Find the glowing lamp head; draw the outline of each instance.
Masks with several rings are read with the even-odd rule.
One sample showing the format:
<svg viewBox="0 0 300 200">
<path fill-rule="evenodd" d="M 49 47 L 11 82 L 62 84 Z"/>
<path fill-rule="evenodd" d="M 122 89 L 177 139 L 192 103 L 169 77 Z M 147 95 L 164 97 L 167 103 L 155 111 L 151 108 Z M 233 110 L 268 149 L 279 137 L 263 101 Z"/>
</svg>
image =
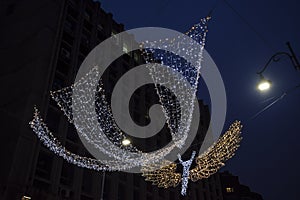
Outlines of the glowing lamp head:
<svg viewBox="0 0 300 200">
<path fill-rule="evenodd" d="M 269 89 L 271 85 L 269 81 L 263 81 L 265 82 L 260 82 L 258 86 L 258 89 L 261 91 L 265 91 Z"/>
<path fill-rule="evenodd" d="M 122 145 L 126 146 L 130 144 L 132 142 L 130 140 L 125 138 L 122 142 Z"/>
<path fill-rule="evenodd" d="M 264 76 L 260 74 L 260 79 L 261 79 L 259 83 L 257 88 L 259 89 L 257 90 L 264 92 L 262 91 L 267 91 L 271 86 L 271 81 L 268 80 L 263 77 Z"/>
</svg>

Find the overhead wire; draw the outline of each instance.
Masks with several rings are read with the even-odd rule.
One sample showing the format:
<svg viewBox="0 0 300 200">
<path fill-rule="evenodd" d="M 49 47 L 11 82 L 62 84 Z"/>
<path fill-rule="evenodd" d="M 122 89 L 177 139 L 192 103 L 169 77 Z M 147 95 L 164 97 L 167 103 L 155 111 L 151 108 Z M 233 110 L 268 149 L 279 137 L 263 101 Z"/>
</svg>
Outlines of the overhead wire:
<svg viewBox="0 0 300 200">
<path fill-rule="evenodd" d="M 292 87 L 288 89 L 282 93 L 278 96 L 276 98 L 274 97 L 269 98 L 264 101 L 265 102 L 267 102 L 275 98 L 270 104 L 269 104 L 256 113 L 251 117 L 243 122 L 243 124 L 247 124 L 250 120 L 254 120 L 256 118 L 261 114 L 272 107 L 274 105 L 285 97 L 289 94 L 300 88 L 300 84 L 297 85 Z M 199 142 L 191 145 L 190 148 L 193 147 L 197 146 L 202 145 L 203 142 Z"/>
<path fill-rule="evenodd" d="M 290 93 L 294 91 L 299 88 L 300 88 L 300 84 L 299 84 L 295 86 L 291 88 L 290 88 L 286 91 L 284 92 L 280 95 L 273 101 L 262 109 L 255 114 L 250 118 L 251 120 L 256 118 L 261 114 L 267 110 L 271 107 L 276 103 L 281 100 Z"/>
<path fill-rule="evenodd" d="M 269 49 L 273 51 L 275 50 L 274 48 L 268 40 L 258 31 L 257 30 L 247 19 L 240 14 L 240 12 L 236 11 L 238 10 L 234 8 L 227 0 L 223 0 L 224 2 L 244 23 L 245 24 L 260 38 Z"/>
</svg>

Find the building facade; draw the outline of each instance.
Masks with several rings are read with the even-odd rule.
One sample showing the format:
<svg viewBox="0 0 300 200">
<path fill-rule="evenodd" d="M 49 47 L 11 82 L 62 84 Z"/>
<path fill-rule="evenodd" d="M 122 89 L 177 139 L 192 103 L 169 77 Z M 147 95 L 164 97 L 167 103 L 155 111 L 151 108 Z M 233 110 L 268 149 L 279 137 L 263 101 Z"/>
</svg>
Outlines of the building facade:
<svg viewBox="0 0 300 200">
<path fill-rule="evenodd" d="M 23 1 L 10 0 L 4 3 L 0 9 L 2 30 L 1 35 L 1 55 L 4 67 L 1 68 L 1 82 L 3 86 L 0 112 L 2 124 L 1 154 L 2 158 L 0 176 L 0 199 L 6 200 L 27 198 L 48 200 L 65 199 L 97 200 L 102 198 L 106 200 L 123 200 L 189 199 L 222 200 L 221 182 L 218 174 L 214 175 L 208 179 L 189 184 L 188 195 L 184 198 L 180 196 L 180 185 L 175 188 L 161 189 L 144 180 L 139 174 L 131 174 L 123 172 L 113 172 L 101 173 L 83 169 L 68 163 L 55 155 L 42 145 L 30 128 L 28 123 L 32 119 L 34 104 L 40 109 L 42 115 L 50 129 L 66 148 L 75 153 L 86 156 L 91 156 L 82 145 L 75 129 L 67 120 L 56 104 L 50 97 L 49 90 L 56 90 L 71 85 L 82 62 L 93 47 L 109 37 L 124 30 L 124 26 L 114 21 L 111 13 L 104 12 L 99 3 L 88 0 L 49 0 L 39 1 L 35 0 Z M 144 62 L 139 52 L 131 52 L 114 61 L 102 79 L 108 95 L 112 90 L 116 80 L 131 68 Z M 133 119 L 139 124 L 143 125 L 150 120 L 142 109 L 158 101 L 155 97 L 153 86 L 147 86 L 134 93 L 131 112 Z M 201 112 L 200 127 L 193 144 L 199 147 L 204 138 L 209 122 L 210 117 L 208 107 L 199 100 L 199 105 Z M 143 143 L 150 151 L 152 147 L 159 148 L 171 138 L 166 134 L 158 134 L 158 136 Z M 187 157 L 195 149 L 190 149 L 186 153 Z M 140 143 L 137 139 L 133 138 L 133 142 Z"/>
<path fill-rule="evenodd" d="M 240 184 L 239 179 L 238 177 L 233 175 L 227 171 L 223 171 L 225 172 L 220 173 L 220 177 L 222 189 L 222 195 L 224 200 L 263 200 L 262 196 L 259 194 L 251 191 L 248 186 L 247 186 Z"/>
</svg>

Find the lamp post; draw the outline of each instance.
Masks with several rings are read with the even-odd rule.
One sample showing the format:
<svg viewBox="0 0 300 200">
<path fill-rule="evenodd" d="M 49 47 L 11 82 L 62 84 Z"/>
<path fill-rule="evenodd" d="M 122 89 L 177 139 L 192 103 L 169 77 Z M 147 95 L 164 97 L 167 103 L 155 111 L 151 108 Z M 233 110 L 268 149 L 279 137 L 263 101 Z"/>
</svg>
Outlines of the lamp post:
<svg viewBox="0 0 300 200">
<path fill-rule="evenodd" d="M 105 177 L 105 171 L 103 171 L 102 175 L 101 188 L 101 195 L 100 200 L 104 200 L 104 191 Z"/>
<path fill-rule="evenodd" d="M 284 57 L 284 56 L 289 58 L 293 65 L 296 70 L 300 70 L 300 65 L 294 52 L 289 42 L 287 42 L 286 45 L 288 46 L 289 52 L 278 52 L 271 56 L 270 58 L 263 68 L 259 71 L 256 73 L 259 75 L 260 79 L 260 81 L 257 87 L 259 91 L 264 91 L 268 90 L 271 86 L 271 81 L 266 79 L 263 75 L 263 73 L 267 68 L 271 62 L 276 62 L 280 61 L 281 58 Z"/>
</svg>

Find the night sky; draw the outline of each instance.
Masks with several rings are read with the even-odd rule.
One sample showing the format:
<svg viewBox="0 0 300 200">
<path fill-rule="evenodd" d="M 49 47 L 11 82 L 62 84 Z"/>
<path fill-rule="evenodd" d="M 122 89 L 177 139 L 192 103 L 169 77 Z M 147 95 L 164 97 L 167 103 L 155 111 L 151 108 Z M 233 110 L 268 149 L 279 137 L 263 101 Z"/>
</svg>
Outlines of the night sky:
<svg viewBox="0 0 300 200">
<path fill-rule="evenodd" d="M 262 68 L 269 58 L 278 51 L 289 51 L 285 43 L 289 40 L 296 54 L 300 60 L 300 3 L 296 0 L 245 0 L 241 1 L 228 0 L 229 3 L 240 15 L 233 11 L 224 0 L 220 0 L 212 15 L 212 19 L 209 24 L 209 32 L 207 38 L 206 49 L 214 60 L 222 75 L 226 88 L 228 105 L 227 118 L 225 128 L 235 119 L 240 119 L 244 124 L 243 139 L 242 144 L 235 157 L 229 161 L 223 170 L 227 169 L 239 177 L 241 183 L 249 186 L 251 190 L 262 194 L 265 200 L 299 200 L 299 179 L 300 159 L 298 154 L 300 150 L 299 140 L 300 136 L 300 89 L 290 93 L 267 110 L 254 119 L 250 119 L 254 114 L 273 101 L 289 88 L 300 83 L 300 72 L 295 70 L 289 59 L 285 58 L 280 62 L 271 64 L 264 74 L 273 84 L 271 90 L 263 94 L 259 93 L 256 89 L 256 84 L 259 79 L 255 72 Z M 132 0 L 123 1 L 103 0 L 101 4 L 105 11 L 112 13 L 116 21 L 124 24 L 126 29 L 151 26 L 168 28 L 183 32 L 187 30 L 201 18 L 206 16 L 215 5 L 217 1 L 187 0 L 183 1 L 175 0 L 154 0 L 150 1 Z M 209 105 L 209 99 L 205 84 L 201 83 L 199 96 Z"/>
</svg>

